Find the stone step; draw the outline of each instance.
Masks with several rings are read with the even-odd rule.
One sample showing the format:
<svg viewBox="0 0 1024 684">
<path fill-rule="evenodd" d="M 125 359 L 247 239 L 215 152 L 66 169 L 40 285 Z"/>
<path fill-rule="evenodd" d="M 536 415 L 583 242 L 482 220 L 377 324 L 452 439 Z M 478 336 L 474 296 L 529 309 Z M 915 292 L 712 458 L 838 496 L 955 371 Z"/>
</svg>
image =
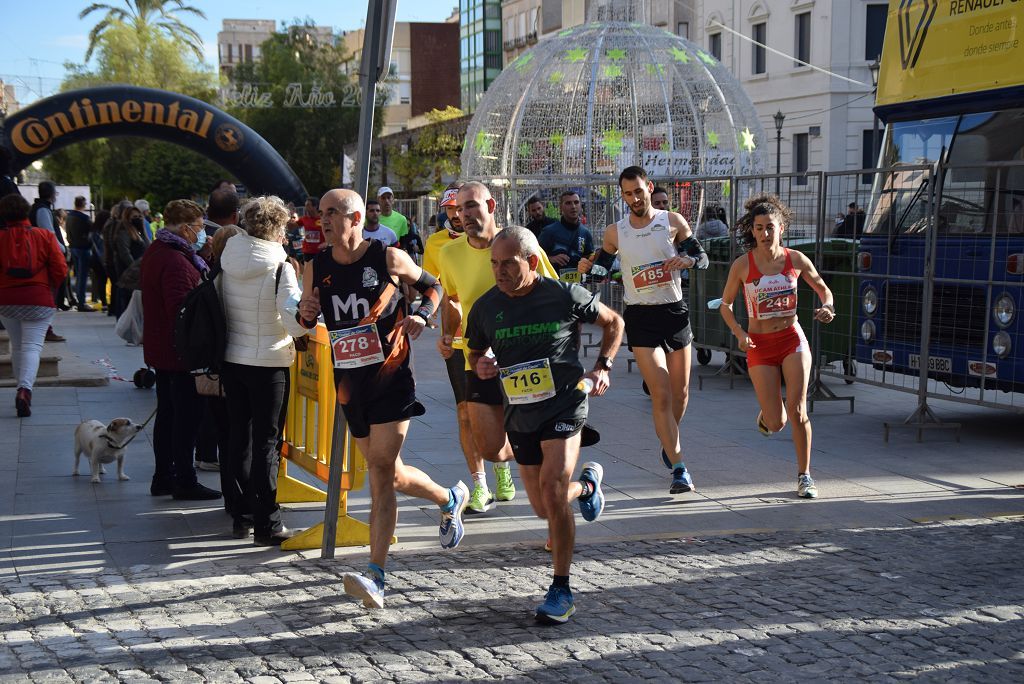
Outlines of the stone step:
<svg viewBox="0 0 1024 684">
<path fill-rule="evenodd" d="M 42 378 L 45 377 L 59 377 L 59 363 L 62 357 L 51 355 L 43 355 L 40 360 L 40 364 L 37 376 Z M 9 353 L 0 355 L 0 380 L 10 380 L 14 378 L 11 355 Z"/>
</svg>

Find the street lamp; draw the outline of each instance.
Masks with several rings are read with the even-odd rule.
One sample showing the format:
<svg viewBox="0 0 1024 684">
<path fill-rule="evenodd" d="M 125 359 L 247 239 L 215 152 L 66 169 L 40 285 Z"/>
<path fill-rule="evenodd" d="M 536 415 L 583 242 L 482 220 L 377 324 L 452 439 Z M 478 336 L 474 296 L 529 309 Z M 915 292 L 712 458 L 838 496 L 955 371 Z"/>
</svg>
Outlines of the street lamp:
<svg viewBox="0 0 1024 684">
<path fill-rule="evenodd" d="M 785 119 L 785 115 L 780 110 L 773 116 L 777 133 L 776 143 L 777 141 L 776 158 L 776 196 L 780 191 L 781 157 L 781 133 Z"/>
<path fill-rule="evenodd" d="M 873 115 L 872 144 L 873 160 L 873 164 L 877 166 L 880 148 L 880 143 L 878 131 L 879 129 L 879 121 L 877 116 L 874 112 L 874 107 L 872 107 Z M 876 58 L 868 67 L 870 71 L 875 102 L 877 105 L 877 90 L 880 67 L 880 56 L 876 56 Z"/>
</svg>

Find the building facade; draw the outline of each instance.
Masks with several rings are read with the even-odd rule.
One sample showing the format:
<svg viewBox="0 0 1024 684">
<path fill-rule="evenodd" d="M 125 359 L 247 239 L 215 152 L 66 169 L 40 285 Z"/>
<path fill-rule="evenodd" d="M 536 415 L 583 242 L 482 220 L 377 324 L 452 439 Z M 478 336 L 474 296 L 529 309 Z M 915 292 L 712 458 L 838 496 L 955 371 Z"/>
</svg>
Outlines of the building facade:
<svg viewBox="0 0 1024 684">
<path fill-rule="evenodd" d="M 540 40 L 550 36 L 559 31 L 585 23 L 590 16 L 604 5 L 613 5 L 610 11 L 614 12 L 617 7 L 628 7 L 631 3 L 600 0 L 503 0 L 502 5 L 502 32 L 503 66 L 508 65 Z M 684 38 L 689 39 L 693 13 L 688 3 L 679 1 L 650 1 L 644 6 L 639 3 L 634 5 L 644 10 L 641 18 L 652 25 L 664 28 Z"/>
<path fill-rule="evenodd" d="M 389 91 L 388 102 L 384 109 L 383 136 L 396 133 L 410 128 L 410 120 L 432 110 L 460 106 L 459 79 L 458 24 L 451 22 L 395 22 L 390 69 L 384 85 Z M 342 33 L 341 43 L 349 57 L 344 66 L 345 71 L 354 79 L 358 79 L 365 29 Z"/>
<path fill-rule="evenodd" d="M 225 76 L 229 76 L 232 69 L 239 64 L 249 62 L 259 62 L 261 58 L 261 45 L 277 32 L 275 20 L 249 19 L 224 19 L 222 23 L 222 29 L 218 34 L 218 64 L 220 73 Z M 331 26 L 315 26 L 310 28 L 311 34 L 318 42 L 334 43 L 334 32 Z"/>
<path fill-rule="evenodd" d="M 460 61 L 460 98 L 463 111 L 471 114 L 484 93 L 503 68 L 502 29 L 502 0 L 459 0 L 460 20 L 459 33 Z"/>
<path fill-rule="evenodd" d="M 757 109 L 763 127 L 770 135 L 771 168 L 774 172 L 777 147 L 780 172 L 849 170 L 874 167 L 874 95 L 870 66 L 881 53 L 888 6 L 883 0 L 695 0 L 695 27 L 692 39 L 729 68 L 739 79 Z M 784 114 L 780 144 L 776 141 L 775 114 Z"/>
</svg>

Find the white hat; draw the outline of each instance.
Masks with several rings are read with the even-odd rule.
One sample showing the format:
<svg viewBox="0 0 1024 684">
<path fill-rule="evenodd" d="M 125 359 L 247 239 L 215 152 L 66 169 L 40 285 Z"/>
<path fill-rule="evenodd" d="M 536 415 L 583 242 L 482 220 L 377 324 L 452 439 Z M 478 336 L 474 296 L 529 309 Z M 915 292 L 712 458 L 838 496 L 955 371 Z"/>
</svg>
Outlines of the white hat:
<svg viewBox="0 0 1024 684">
<path fill-rule="evenodd" d="M 459 190 L 458 188 L 452 188 L 445 190 L 439 207 L 456 206 L 457 202 L 457 197 Z"/>
<path fill-rule="evenodd" d="M 394 195 L 393 190 L 387 186 L 383 186 L 379 188 L 377 195 L 379 197 L 385 194 L 390 194 Z"/>
<path fill-rule="evenodd" d="M 135 201 L 134 205 L 139 211 L 144 213 L 150 210 L 150 206 L 147 200 L 143 199 L 139 199 Z"/>
</svg>

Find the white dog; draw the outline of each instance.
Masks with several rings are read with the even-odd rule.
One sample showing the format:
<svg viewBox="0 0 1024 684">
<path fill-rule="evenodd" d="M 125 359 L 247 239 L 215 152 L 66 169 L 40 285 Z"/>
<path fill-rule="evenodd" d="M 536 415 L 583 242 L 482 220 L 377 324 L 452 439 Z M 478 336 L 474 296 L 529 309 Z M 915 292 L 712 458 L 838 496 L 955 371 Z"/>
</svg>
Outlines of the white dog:
<svg viewBox="0 0 1024 684">
<path fill-rule="evenodd" d="M 91 468 L 91 483 L 101 483 L 100 474 L 106 472 L 103 465 L 117 460 L 117 474 L 119 480 L 129 480 L 123 469 L 125 447 L 137 433 L 144 429 L 143 425 L 136 424 L 127 418 L 116 418 L 106 426 L 96 420 L 84 421 L 75 430 L 75 463 L 72 475 L 79 475 L 79 459 L 83 453 L 88 457 Z"/>
</svg>

